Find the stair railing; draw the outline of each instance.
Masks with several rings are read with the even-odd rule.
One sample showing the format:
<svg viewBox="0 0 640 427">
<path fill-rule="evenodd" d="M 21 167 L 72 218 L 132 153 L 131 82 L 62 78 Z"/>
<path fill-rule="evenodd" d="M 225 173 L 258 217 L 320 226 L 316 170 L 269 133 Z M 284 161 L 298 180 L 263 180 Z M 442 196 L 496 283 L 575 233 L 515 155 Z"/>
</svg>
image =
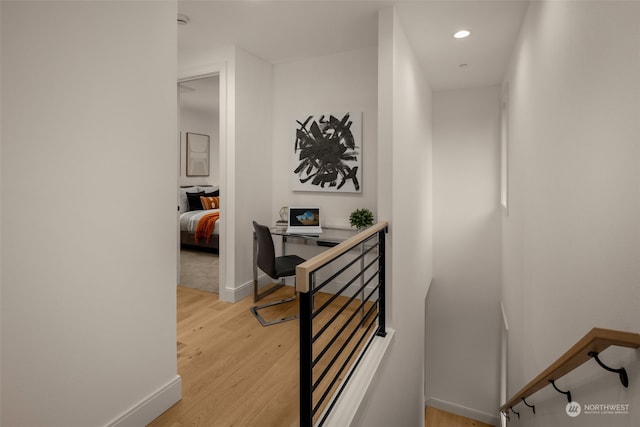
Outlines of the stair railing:
<svg viewBox="0 0 640 427">
<path fill-rule="evenodd" d="M 621 383 L 624 387 L 628 387 L 628 376 L 625 368 L 612 368 L 604 364 L 598 355 L 612 345 L 637 349 L 640 348 L 640 334 L 600 328 L 594 328 L 564 354 L 500 407 L 500 412 L 509 419 L 509 410 L 520 417 L 520 413 L 512 410 L 517 404 L 522 403 L 528 407 L 535 413 L 535 404 L 526 400 L 535 393 L 548 385 L 552 385 L 555 390 L 566 396 L 569 403 L 573 402 L 571 392 L 562 390 L 556 385 L 556 381 L 593 358 L 603 369 L 618 374 Z"/>
<path fill-rule="evenodd" d="M 296 283 L 300 297 L 300 427 L 322 426 L 330 413 L 363 356 L 376 336 L 385 337 L 385 237 L 388 227 L 387 222 L 381 222 L 301 264 L 296 268 Z M 328 278 L 321 278 L 328 273 Z"/>
</svg>

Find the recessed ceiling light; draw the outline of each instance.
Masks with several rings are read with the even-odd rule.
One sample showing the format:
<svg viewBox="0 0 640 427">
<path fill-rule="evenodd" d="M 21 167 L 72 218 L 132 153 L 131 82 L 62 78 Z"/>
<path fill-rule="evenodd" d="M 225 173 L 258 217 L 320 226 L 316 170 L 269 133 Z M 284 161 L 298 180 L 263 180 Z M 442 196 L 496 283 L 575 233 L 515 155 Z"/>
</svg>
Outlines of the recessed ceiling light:
<svg viewBox="0 0 640 427">
<path fill-rule="evenodd" d="M 178 14 L 177 17 L 177 23 L 180 25 L 187 25 L 189 22 L 189 17 L 183 14 Z"/>
<path fill-rule="evenodd" d="M 457 39 L 460 39 L 468 37 L 471 34 L 469 30 L 460 30 L 455 33 L 454 33 L 453 37 Z"/>
</svg>

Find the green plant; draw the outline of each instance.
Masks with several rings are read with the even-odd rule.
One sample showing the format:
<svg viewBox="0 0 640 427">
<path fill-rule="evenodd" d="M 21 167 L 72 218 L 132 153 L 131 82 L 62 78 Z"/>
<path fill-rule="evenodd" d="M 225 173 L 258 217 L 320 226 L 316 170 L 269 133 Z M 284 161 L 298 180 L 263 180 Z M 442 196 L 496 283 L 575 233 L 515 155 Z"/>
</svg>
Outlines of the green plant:
<svg viewBox="0 0 640 427">
<path fill-rule="evenodd" d="M 374 218 L 373 213 L 368 209 L 365 208 L 361 209 L 357 209 L 351 212 L 349 219 L 351 226 L 355 227 L 358 229 L 362 229 L 373 225 Z"/>
</svg>

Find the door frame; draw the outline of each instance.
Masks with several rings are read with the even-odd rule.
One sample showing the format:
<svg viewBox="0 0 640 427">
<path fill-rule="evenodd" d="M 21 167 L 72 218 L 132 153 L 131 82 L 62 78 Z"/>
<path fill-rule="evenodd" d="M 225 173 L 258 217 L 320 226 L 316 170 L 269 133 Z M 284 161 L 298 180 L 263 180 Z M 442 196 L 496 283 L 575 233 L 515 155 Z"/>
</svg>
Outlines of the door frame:
<svg viewBox="0 0 640 427">
<path fill-rule="evenodd" d="M 220 157 L 219 161 L 220 173 L 220 194 L 223 201 L 220 207 L 220 213 L 221 217 L 219 233 L 219 298 L 223 301 L 234 302 L 233 286 L 227 285 L 235 283 L 234 278 L 235 265 L 234 224 L 233 220 L 235 212 L 234 182 L 231 168 L 234 149 L 234 139 L 228 135 L 233 132 L 234 118 L 232 114 L 233 110 L 229 105 L 229 81 L 226 62 L 220 62 L 183 71 L 178 73 L 177 83 L 185 82 L 213 76 L 219 76 L 219 137 Z"/>
</svg>

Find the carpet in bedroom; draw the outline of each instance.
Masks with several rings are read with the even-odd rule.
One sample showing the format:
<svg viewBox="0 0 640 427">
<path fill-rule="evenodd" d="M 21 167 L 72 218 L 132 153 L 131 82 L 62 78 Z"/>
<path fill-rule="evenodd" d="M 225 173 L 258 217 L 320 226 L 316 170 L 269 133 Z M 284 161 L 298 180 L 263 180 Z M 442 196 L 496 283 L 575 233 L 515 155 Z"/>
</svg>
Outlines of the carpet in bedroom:
<svg viewBox="0 0 640 427">
<path fill-rule="evenodd" d="M 217 254 L 193 250 L 181 249 L 180 254 L 180 284 L 187 287 L 218 293 L 219 287 L 219 259 Z"/>
</svg>

